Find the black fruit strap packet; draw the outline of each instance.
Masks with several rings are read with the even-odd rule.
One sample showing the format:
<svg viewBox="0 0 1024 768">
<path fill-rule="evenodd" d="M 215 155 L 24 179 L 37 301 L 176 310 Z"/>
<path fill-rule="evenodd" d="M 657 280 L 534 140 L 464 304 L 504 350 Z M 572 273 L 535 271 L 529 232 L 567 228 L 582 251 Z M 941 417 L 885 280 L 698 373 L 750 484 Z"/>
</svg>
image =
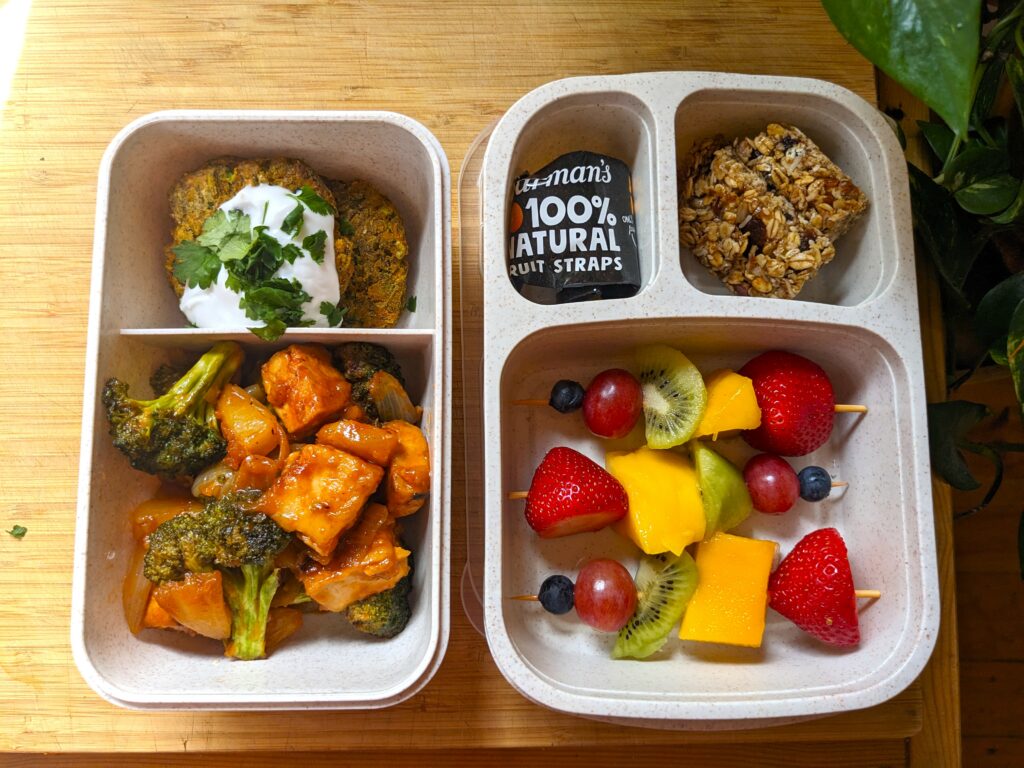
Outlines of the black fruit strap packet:
<svg viewBox="0 0 1024 768">
<path fill-rule="evenodd" d="M 629 167 L 620 160 L 588 151 L 576 151 L 561 156 L 537 172 L 524 174 L 515 180 L 509 223 L 508 266 L 510 279 L 519 292 L 540 303 L 561 303 L 594 299 L 622 298 L 635 295 L 641 286 L 636 227 Z"/>
</svg>

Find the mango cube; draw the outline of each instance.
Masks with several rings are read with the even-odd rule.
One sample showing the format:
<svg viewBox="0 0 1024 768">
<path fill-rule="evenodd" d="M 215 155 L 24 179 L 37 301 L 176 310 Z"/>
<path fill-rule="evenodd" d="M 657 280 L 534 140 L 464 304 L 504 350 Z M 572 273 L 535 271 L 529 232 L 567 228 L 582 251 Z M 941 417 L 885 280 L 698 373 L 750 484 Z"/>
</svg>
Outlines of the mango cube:
<svg viewBox="0 0 1024 768">
<path fill-rule="evenodd" d="M 627 515 L 613 526 L 619 533 L 629 538 L 647 554 L 658 554 L 669 551 L 676 555 L 680 555 L 686 546 L 703 538 L 706 521 L 695 469 L 686 457 L 672 451 L 651 449 L 645 446 L 633 452 L 609 452 L 606 456 L 606 468 L 624 487 L 628 496 L 629 508 Z"/>
<path fill-rule="evenodd" d="M 719 533 L 699 546 L 696 558 L 698 585 L 684 615 L 679 635 L 680 639 L 754 647 L 761 647 L 768 599 L 767 587 L 777 543 L 772 541 L 751 539 L 723 533 Z"/>
<path fill-rule="evenodd" d="M 738 430 L 756 429 L 761 423 L 761 413 L 751 379 L 726 368 L 713 373 L 704 380 L 707 393 L 707 404 L 702 418 L 692 438 L 709 436 L 714 440 L 722 433 Z"/>
</svg>

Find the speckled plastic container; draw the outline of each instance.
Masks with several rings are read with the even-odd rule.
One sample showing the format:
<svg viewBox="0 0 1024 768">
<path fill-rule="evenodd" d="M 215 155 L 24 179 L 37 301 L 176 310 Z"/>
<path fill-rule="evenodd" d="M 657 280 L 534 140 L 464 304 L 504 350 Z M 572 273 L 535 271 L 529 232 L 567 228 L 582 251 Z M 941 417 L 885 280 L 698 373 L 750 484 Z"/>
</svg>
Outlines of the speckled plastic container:
<svg viewBox="0 0 1024 768">
<path fill-rule="evenodd" d="M 813 80 L 698 73 L 661 73 L 561 80 L 541 87 L 515 103 L 492 131 L 480 169 L 463 170 L 462 193 L 478 197 L 481 222 L 483 336 L 480 384 L 482 406 L 483 508 L 482 552 L 472 548 L 462 593 L 472 615 L 475 594 L 483 593 L 482 620 L 491 651 L 504 676 L 524 695 L 555 710 L 646 726 L 701 729 L 754 727 L 870 706 L 896 695 L 920 673 L 931 652 L 940 620 L 922 366 L 907 180 L 901 148 L 879 112 L 840 86 Z M 881 600 L 861 603 L 862 644 L 852 651 L 828 648 L 770 610 L 763 646 L 755 650 L 670 640 L 665 651 L 649 661 L 613 661 L 609 655 L 615 636 L 596 633 L 570 615 L 558 618 L 508 596 L 535 592 L 546 574 L 573 573 L 592 556 L 614 556 L 633 568 L 638 550 L 610 531 L 551 540 L 540 540 L 523 519 L 523 501 L 507 500 L 509 491 L 527 489 L 540 458 L 555 445 L 569 445 L 603 463 L 604 450 L 642 445 L 642 427 L 614 444 L 590 436 L 578 415 L 509 404 L 513 398 L 545 398 L 555 379 L 587 380 L 609 366 L 633 367 L 634 348 L 653 341 L 682 348 L 704 373 L 726 365 L 735 369 L 761 351 L 778 347 L 806 355 L 824 367 L 835 385 L 837 401 L 869 404 L 868 415 L 838 415 L 830 440 L 812 455 L 790 460 L 796 468 L 818 463 L 850 486 L 817 505 L 801 502 L 785 516 L 754 515 L 737 532 L 779 542 L 783 554 L 812 529 L 835 525 L 847 541 L 856 585 L 883 591 Z M 837 244 L 837 256 L 805 288 L 797 301 L 734 297 L 678 243 L 676 166 L 695 141 L 712 134 L 752 135 L 774 120 L 799 126 L 865 190 L 872 204 L 867 214 Z M 612 155 L 631 165 L 644 285 L 635 298 L 542 306 L 519 296 L 506 274 L 507 221 L 511 183 L 516 176 L 579 148 Z M 736 438 L 716 446 L 740 466 L 753 451 Z M 470 519 L 470 543 L 480 527 Z"/>
<path fill-rule="evenodd" d="M 451 280 L 449 167 L 443 149 L 422 125 L 402 115 L 384 112 L 187 111 L 154 113 L 129 124 L 110 144 L 100 167 L 88 336 L 75 551 L 71 639 L 76 665 L 93 690 L 113 703 L 133 708 L 272 709 L 361 709 L 391 706 L 417 693 L 434 675 L 446 650 L 449 625 Z M 131 469 L 124 457 L 112 447 L 98 393 L 103 381 L 115 375 L 143 394 L 152 368 L 178 354 L 206 350 L 215 339 L 235 339 L 253 356 L 297 342 L 338 343 L 367 340 L 388 346 L 401 363 L 412 399 L 424 406 L 423 427 L 432 453 L 432 486 L 429 504 L 404 522 L 405 540 L 415 557 L 412 619 L 404 632 L 388 642 L 362 636 L 333 614 L 307 616 L 301 631 L 267 659 L 247 663 L 226 659 L 215 641 L 153 630 L 130 635 L 121 608 L 121 585 L 132 543 L 127 515 L 134 505 L 151 496 L 158 483 L 151 477 Z M 393 201 L 405 221 L 410 247 L 408 294 L 417 296 L 416 312 L 405 312 L 395 329 L 293 329 L 270 345 L 243 329 L 212 332 L 189 328 L 163 273 L 163 250 L 170 228 L 167 194 L 180 175 L 222 155 L 300 158 L 326 178 L 368 179 Z"/>
</svg>

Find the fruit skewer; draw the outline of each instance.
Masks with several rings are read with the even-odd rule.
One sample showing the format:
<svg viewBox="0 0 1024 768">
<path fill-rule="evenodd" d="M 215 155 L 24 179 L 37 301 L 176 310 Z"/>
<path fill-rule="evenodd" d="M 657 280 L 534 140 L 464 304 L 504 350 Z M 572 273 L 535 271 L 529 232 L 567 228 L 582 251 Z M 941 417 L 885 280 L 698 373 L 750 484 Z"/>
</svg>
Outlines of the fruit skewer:
<svg viewBox="0 0 1024 768">
<path fill-rule="evenodd" d="M 512 491 L 507 494 L 507 500 L 522 500 L 527 499 L 529 495 L 529 491 Z M 846 487 L 850 484 L 845 481 L 834 481 L 830 484 L 832 488 L 839 488 Z"/>
</svg>

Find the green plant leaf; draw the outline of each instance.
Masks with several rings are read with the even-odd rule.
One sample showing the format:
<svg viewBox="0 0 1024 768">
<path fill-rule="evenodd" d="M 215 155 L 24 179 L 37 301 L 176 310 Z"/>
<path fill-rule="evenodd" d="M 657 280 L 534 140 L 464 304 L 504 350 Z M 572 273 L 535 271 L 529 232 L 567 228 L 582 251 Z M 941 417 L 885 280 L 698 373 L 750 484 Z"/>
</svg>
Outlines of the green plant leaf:
<svg viewBox="0 0 1024 768">
<path fill-rule="evenodd" d="M 1006 173 L 977 181 L 966 187 L 959 189 L 955 194 L 955 198 L 964 210 L 977 215 L 990 215 L 998 213 L 1005 209 L 1015 200 L 1021 186 L 1021 181 Z"/>
<path fill-rule="evenodd" d="M 945 124 L 917 121 L 920 130 L 934 153 L 941 163 L 944 163 L 949 154 L 953 144 L 955 135 Z"/>
<path fill-rule="evenodd" d="M 911 191 L 912 210 L 918 245 L 922 247 L 935 265 L 947 286 L 963 301 L 962 288 L 967 275 L 988 238 L 988 232 L 971 216 L 962 210 L 948 190 L 937 184 L 925 173 L 912 165 L 908 166 Z"/>
<path fill-rule="evenodd" d="M 1017 273 L 999 283 L 988 291 L 978 304 L 975 317 L 975 333 L 981 344 L 989 344 L 998 339 L 1006 337 L 1011 320 L 1018 306 L 1024 299 L 1024 273 Z"/>
<path fill-rule="evenodd" d="M 906 150 L 907 144 L 907 139 L 900 120 L 895 116 L 884 110 L 881 114 L 895 134 L 899 142 L 901 149 Z"/>
<path fill-rule="evenodd" d="M 1010 206 L 1005 209 L 998 215 L 991 217 L 991 221 L 995 224 L 999 225 L 1008 224 L 1013 224 L 1024 219 L 1024 184 L 1020 184 L 1017 195 Z"/>
<path fill-rule="evenodd" d="M 973 95 L 973 80 L 980 42 L 980 0 L 823 0 L 822 5 L 841 34 L 862 54 L 939 114 L 959 136 L 966 136 Z"/>
<path fill-rule="evenodd" d="M 1022 418 L 1024 418 L 1024 300 L 1017 305 L 1009 324 L 1007 343 L 1007 361 L 1011 374 Z"/>
<path fill-rule="evenodd" d="M 1006 39 L 993 53 L 993 58 L 979 65 L 983 70 L 979 79 L 971 115 L 971 123 L 976 129 L 980 126 L 983 130 L 985 122 L 989 117 L 997 97 L 1003 74 L 1003 58 L 1000 51 L 1010 39 Z"/>
<path fill-rule="evenodd" d="M 989 349 L 989 355 L 994 363 L 1002 367 L 1008 367 L 1008 361 L 1006 355 L 1007 337 L 1004 335 L 992 343 Z"/>
<path fill-rule="evenodd" d="M 977 143 L 968 143 L 943 170 L 941 182 L 944 186 L 954 192 L 971 185 L 977 181 L 1004 173 L 1009 170 L 1009 155 L 1004 151 Z"/>
<path fill-rule="evenodd" d="M 1011 57 L 1006 61 L 1005 70 L 1013 92 L 1018 111 L 1023 122 L 1024 120 L 1024 60 L 1015 57 Z"/>
<path fill-rule="evenodd" d="M 928 404 L 929 447 L 933 469 L 950 485 L 959 490 L 973 490 L 980 487 L 980 482 L 973 476 L 964 459 L 962 449 L 977 446 L 967 439 L 967 433 L 990 413 L 988 408 L 982 404 L 959 400 Z"/>
</svg>

